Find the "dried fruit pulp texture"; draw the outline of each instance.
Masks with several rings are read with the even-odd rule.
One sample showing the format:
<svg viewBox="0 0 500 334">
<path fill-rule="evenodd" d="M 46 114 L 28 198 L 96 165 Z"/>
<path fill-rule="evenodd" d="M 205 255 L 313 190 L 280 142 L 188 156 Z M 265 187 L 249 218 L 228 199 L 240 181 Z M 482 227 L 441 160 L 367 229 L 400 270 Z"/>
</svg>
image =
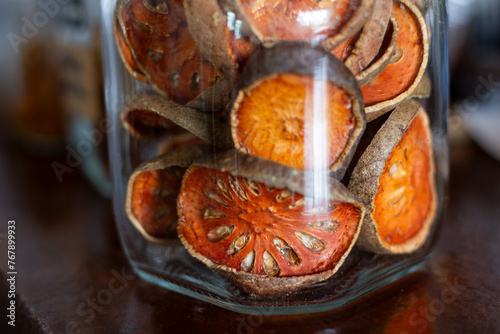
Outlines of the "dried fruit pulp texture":
<svg viewBox="0 0 500 334">
<path fill-rule="evenodd" d="M 338 32 L 343 25 L 353 16 L 356 10 L 361 5 L 361 0 L 343 0 L 329 1 L 307 0 L 300 1 L 288 0 L 273 0 L 269 1 L 255 0 L 240 0 L 241 6 L 245 14 L 246 18 L 256 29 L 265 40 L 267 38 L 291 41 L 316 41 L 324 39 Z"/>
<path fill-rule="evenodd" d="M 130 0 L 122 9 L 120 13 L 125 27 L 126 35 L 136 59 L 137 65 L 142 68 L 150 83 L 169 98 L 183 105 L 193 99 L 207 88 L 215 84 L 218 74 L 209 61 L 204 58 L 199 52 L 194 41 L 188 31 L 184 9 L 180 3 L 170 0 L 164 1 L 169 10 L 167 14 L 153 12 L 144 5 L 143 0 Z"/>
<path fill-rule="evenodd" d="M 380 237 L 387 242 L 394 245 L 402 243 L 410 239 L 418 233 L 433 213 L 435 200 L 434 182 L 431 141 L 426 118 L 425 119 L 422 110 L 414 119 L 387 160 L 382 174 L 379 178 L 379 188 L 373 200 L 372 216 L 377 225 Z"/>
<path fill-rule="evenodd" d="M 237 148 L 245 148 L 249 154 L 271 160 L 294 168 L 307 169 L 319 168 L 326 169 L 333 165 L 344 150 L 355 127 L 355 120 L 352 113 L 352 102 L 350 97 L 341 89 L 328 82 L 314 80 L 314 78 L 292 74 L 279 74 L 261 82 L 246 91 L 240 103 L 237 113 L 233 116 L 236 121 L 236 128 L 233 136 Z M 313 131 L 318 131 L 318 127 L 326 124 L 325 153 L 324 166 L 313 165 L 315 151 L 313 145 L 319 145 L 312 141 Z M 321 101 L 315 100 L 313 94 L 314 90 L 322 92 Z M 315 115 L 314 108 L 323 107 L 322 115 Z"/>
<path fill-rule="evenodd" d="M 176 200 L 181 184 L 181 178 L 173 175 L 167 170 L 158 170 L 146 171 L 138 175 L 134 182 L 132 197 L 132 208 L 133 214 L 147 233 L 158 238 L 165 237 L 172 223 L 177 219 L 176 206 Z"/>
<path fill-rule="evenodd" d="M 203 167 L 192 167 L 186 172 L 178 202 L 179 220 L 178 232 L 194 251 L 217 265 L 239 271 L 261 275 L 288 277 L 319 273 L 333 268 L 349 248 L 355 236 L 362 213 L 355 205 L 336 201 L 330 201 L 314 211 L 307 207 L 302 195 L 292 193 L 287 190 L 269 189 L 263 184 L 249 181 L 240 177 L 233 177 L 229 173 Z"/>
<path fill-rule="evenodd" d="M 395 15 L 399 26 L 399 33 L 397 41 L 396 52 L 402 57 L 395 57 L 396 62 L 389 64 L 383 72 L 369 84 L 361 88 L 363 94 L 364 100 L 366 106 L 371 106 L 381 102 L 390 100 L 407 91 L 414 82 L 418 74 L 424 58 L 424 52 L 423 39 L 420 22 L 416 16 L 411 12 L 409 8 L 395 0 L 392 11 Z"/>
</svg>

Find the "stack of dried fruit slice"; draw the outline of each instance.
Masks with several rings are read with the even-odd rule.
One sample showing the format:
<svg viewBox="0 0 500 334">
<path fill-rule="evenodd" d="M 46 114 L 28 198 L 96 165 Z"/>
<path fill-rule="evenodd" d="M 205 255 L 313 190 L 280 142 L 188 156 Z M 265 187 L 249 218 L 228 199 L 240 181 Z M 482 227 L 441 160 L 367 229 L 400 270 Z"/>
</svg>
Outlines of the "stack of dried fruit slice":
<svg viewBox="0 0 500 334">
<path fill-rule="evenodd" d="M 148 240 L 158 242 L 177 234 L 183 245 L 192 256 L 229 278 L 249 293 L 263 296 L 288 292 L 330 278 L 342 264 L 360 235 L 360 247 L 374 252 L 394 254 L 414 252 L 425 243 L 435 216 L 437 203 L 431 133 L 427 113 L 413 97 L 430 97 L 430 78 L 424 75 L 428 64 L 429 38 L 427 25 L 419 9 L 409 0 L 341 0 L 337 1 L 289 0 L 263 1 L 243 0 L 121 0 L 115 13 L 115 38 L 124 63 L 135 78 L 149 83 L 163 96 L 137 95 L 129 100 L 121 115 L 123 126 L 140 141 L 181 129 L 182 139 L 169 139 L 163 155 L 138 168 L 130 178 L 126 206 L 129 219 Z M 354 155 L 367 123 L 390 111 L 390 115 L 374 136 Z M 349 166 L 349 190 L 339 183 Z M 317 195 L 318 175 L 322 181 L 322 197 Z M 213 155 L 206 153 L 215 146 L 222 150 Z M 211 145 L 197 145 L 201 140 Z"/>
</svg>

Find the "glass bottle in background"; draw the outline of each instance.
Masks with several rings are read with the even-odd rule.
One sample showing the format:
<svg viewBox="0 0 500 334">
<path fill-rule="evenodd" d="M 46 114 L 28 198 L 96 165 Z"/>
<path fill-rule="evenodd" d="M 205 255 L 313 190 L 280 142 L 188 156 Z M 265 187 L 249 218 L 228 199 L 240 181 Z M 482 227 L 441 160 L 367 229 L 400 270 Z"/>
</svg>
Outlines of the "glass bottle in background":
<svg viewBox="0 0 500 334">
<path fill-rule="evenodd" d="M 60 7 L 59 11 L 55 18 L 56 29 L 55 36 L 63 103 L 68 119 L 68 145 L 81 159 L 81 167 L 87 177 L 98 191 L 104 196 L 111 197 L 107 148 L 107 138 L 108 124 L 104 111 L 103 79 L 101 57 L 99 26 L 100 11 L 99 0 L 70 0 Z"/>
<path fill-rule="evenodd" d="M 18 54 L 8 38 L 19 32 L 18 18 L 18 8 L 16 0 L 0 1 L 0 64 L 3 64 L 0 67 L 0 131 L 4 140 L 12 126 L 12 118 L 15 104 L 19 99 L 20 93 L 20 70 Z"/>
<path fill-rule="evenodd" d="M 61 92 L 58 79 L 58 67 L 52 32 L 54 22 L 53 22 L 51 10 L 40 6 L 37 0 L 18 0 L 17 30 L 9 34 L 8 39 L 18 58 L 20 65 L 20 95 L 13 108 L 10 123 L 12 136 L 25 148 L 31 153 L 37 155 L 57 155 L 62 154 L 65 140 L 66 128 L 66 121 L 61 98 Z"/>
</svg>

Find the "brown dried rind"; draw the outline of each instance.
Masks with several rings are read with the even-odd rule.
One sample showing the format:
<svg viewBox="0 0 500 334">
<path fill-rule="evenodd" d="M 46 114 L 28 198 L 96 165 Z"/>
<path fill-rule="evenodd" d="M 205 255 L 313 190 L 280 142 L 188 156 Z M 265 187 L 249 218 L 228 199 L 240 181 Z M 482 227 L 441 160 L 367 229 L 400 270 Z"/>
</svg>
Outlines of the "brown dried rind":
<svg viewBox="0 0 500 334">
<path fill-rule="evenodd" d="M 361 72 L 356 75 L 356 79 L 360 87 L 361 87 L 373 81 L 376 77 L 382 73 L 389 63 L 390 63 L 395 51 L 399 32 L 399 28 L 398 23 L 394 15 L 391 15 L 390 19 L 386 33 L 385 39 L 387 39 L 387 47 L 382 46 L 379 50 L 380 54 L 375 58 L 373 63 L 369 64 L 367 68 L 364 68 Z"/>
<path fill-rule="evenodd" d="M 385 36 L 391 16 L 392 0 L 376 0 L 374 6 L 372 16 L 364 26 L 352 52 L 345 62 L 346 66 L 350 68 L 354 75 L 358 75 L 363 70 L 368 67 L 378 54 Z"/>
<path fill-rule="evenodd" d="M 239 39 L 234 36 L 234 31 L 230 31 L 228 28 L 227 16 L 221 5 L 219 0 L 184 0 L 184 4 L 188 24 L 188 28 L 200 51 L 206 58 L 210 60 L 218 71 L 231 81 L 237 77 L 245 60 L 251 53 L 258 41 L 250 35 L 240 36 Z M 236 43 L 242 43 L 248 50 L 241 51 L 241 49 L 232 44 L 236 39 Z"/>
<path fill-rule="evenodd" d="M 427 24 L 419 9 L 409 0 L 394 0 L 394 7 L 401 6 L 408 10 L 418 23 L 419 27 L 418 28 L 419 35 L 414 45 L 422 46 L 422 51 L 420 64 L 417 72 L 412 80 L 402 93 L 389 99 L 370 105 L 366 96 L 366 90 L 373 82 L 363 87 L 362 90 L 365 100 L 366 105 L 365 109 L 367 122 L 369 122 L 378 117 L 391 110 L 411 96 L 418 86 L 424 74 L 428 64 L 429 58 L 429 48 L 430 38 Z M 379 79 L 382 76 L 387 75 L 386 81 L 394 82 L 394 77 L 398 73 L 393 73 L 390 75 L 386 74 L 392 64 L 390 64 L 375 80 Z M 403 41 L 402 35 L 404 30 L 401 25 L 407 23 L 398 21 L 399 29 L 398 44 Z"/>
<path fill-rule="evenodd" d="M 187 107 L 201 111 L 217 113 L 218 112 L 225 112 L 231 102 L 231 97 L 232 92 L 230 82 L 224 78 L 220 78 L 215 85 L 208 88 L 204 91 L 198 96 L 194 99 L 186 104 L 186 108 Z"/>
<path fill-rule="evenodd" d="M 124 126 L 132 135 L 138 133 L 139 124 L 129 123 L 129 119 L 134 119 L 139 122 L 146 117 L 134 117 L 129 114 L 137 112 L 150 114 L 154 117 L 167 122 L 172 122 L 190 132 L 206 142 L 211 143 L 221 148 L 229 149 L 233 147 L 229 128 L 225 123 L 209 114 L 198 111 L 198 110 L 183 106 L 159 96 L 149 95 L 134 95 L 127 103 L 121 114 L 121 119 Z"/>
<path fill-rule="evenodd" d="M 235 147 L 245 154 L 248 150 L 240 143 L 237 128 L 239 120 L 238 111 L 245 98 L 250 95 L 252 90 L 260 85 L 265 81 L 282 74 L 290 74 L 310 78 L 317 78 L 315 64 L 321 64 L 323 72 L 327 81 L 347 94 L 352 103 L 351 112 L 353 118 L 354 128 L 345 146 L 334 162 L 330 164 L 328 170 L 338 177 L 342 177 L 350 161 L 366 125 L 365 120 L 363 100 L 356 79 L 345 65 L 333 55 L 318 47 L 314 48 L 304 43 L 290 42 L 282 42 L 269 49 L 261 49 L 255 52 L 249 61 L 236 86 L 237 93 L 231 108 L 231 132 Z"/>
<path fill-rule="evenodd" d="M 430 98 L 432 94 L 432 83 L 430 75 L 426 72 L 422 78 L 422 79 L 417 87 L 411 96 L 412 98 L 425 99 Z"/>
<path fill-rule="evenodd" d="M 431 226 L 436 214 L 437 200 L 436 194 L 434 158 L 432 152 L 432 135 L 427 114 L 419 103 L 410 99 L 396 108 L 375 136 L 373 140 L 359 160 L 352 174 L 348 188 L 361 202 L 365 203 L 367 211 L 357 245 L 363 249 L 377 253 L 394 254 L 409 253 L 418 249 L 426 242 Z M 430 152 L 430 170 L 428 170 L 429 185 L 431 189 L 433 198 L 430 199 L 430 207 L 422 227 L 415 235 L 403 243 L 393 244 L 389 243 L 380 236 L 378 227 L 373 216 L 374 209 L 373 204 L 374 198 L 380 188 L 379 178 L 382 174 L 387 160 L 412 122 L 417 117 L 422 118 L 427 130 L 426 136 L 430 139 L 427 144 Z"/>
<path fill-rule="evenodd" d="M 326 177 L 329 200 L 352 204 L 360 214 L 360 219 L 354 229 L 353 237 L 347 249 L 331 269 L 309 275 L 276 277 L 269 275 L 259 275 L 237 270 L 214 262 L 196 251 L 183 234 L 180 225 L 178 229 L 178 234 L 181 241 L 191 255 L 212 269 L 217 271 L 230 279 L 250 294 L 262 296 L 290 293 L 300 288 L 328 279 L 337 272 L 350 252 L 359 234 L 365 212 L 364 208 L 345 187 L 333 178 Z M 286 189 L 301 194 L 314 194 L 314 185 L 310 181 L 314 174 L 289 168 L 274 162 L 242 154 L 233 150 L 220 154 L 215 161 L 209 158 L 195 163 L 192 166 L 201 166 L 215 169 L 222 172 L 228 172 L 234 176 L 238 176 L 256 182 L 263 183 L 267 186 L 278 189 Z M 183 209 L 179 200 L 178 207 L 179 217 L 183 217 Z"/>
<path fill-rule="evenodd" d="M 200 159 L 210 151 L 210 147 L 207 145 L 193 145 L 183 147 L 173 150 L 150 161 L 144 163 L 136 169 L 129 179 L 127 190 L 125 205 L 126 212 L 130 221 L 139 232 L 148 240 L 154 243 L 164 243 L 168 236 L 168 230 L 174 230 L 177 220 L 164 222 L 164 227 L 167 231 L 164 236 L 165 237 L 154 236 L 147 232 L 143 224 L 147 224 L 147 222 L 141 222 L 134 213 L 133 200 L 134 187 L 136 179 L 142 174 L 151 171 L 168 171 L 169 168 L 181 168 L 185 170 L 191 165 L 193 161 Z M 177 211 L 174 203 L 173 212 Z"/>
</svg>

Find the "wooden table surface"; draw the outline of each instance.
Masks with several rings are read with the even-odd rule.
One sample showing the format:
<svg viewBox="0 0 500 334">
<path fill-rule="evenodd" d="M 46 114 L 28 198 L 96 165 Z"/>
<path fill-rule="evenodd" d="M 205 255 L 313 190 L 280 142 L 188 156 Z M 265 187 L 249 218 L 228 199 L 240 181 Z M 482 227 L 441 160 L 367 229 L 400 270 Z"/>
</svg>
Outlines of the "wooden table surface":
<svg viewBox="0 0 500 334">
<path fill-rule="evenodd" d="M 434 256 L 425 268 L 341 310 L 325 313 L 296 316 L 251 316 L 235 313 L 156 287 L 135 277 L 125 259 L 117 239 L 109 201 L 102 199 L 92 190 L 78 171 L 65 175 L 63 182 L 59 183 L 51 167 L 52 159 L 28 157 L 3 143 L 0 147 L 0 234 L 1 299 L 7 306 L 7 239 L 7 220 L 16 219 L 16 245 L 17 293 L 16 330 L 21 333 L 39 332 L 46 333 L 290 333 L 500 333 L 500 164 L 472 145 L 453 148 L 449 205 Z M 0 326 L 0 333 L 14 332 L 3 314 Z"/>
</svg>

